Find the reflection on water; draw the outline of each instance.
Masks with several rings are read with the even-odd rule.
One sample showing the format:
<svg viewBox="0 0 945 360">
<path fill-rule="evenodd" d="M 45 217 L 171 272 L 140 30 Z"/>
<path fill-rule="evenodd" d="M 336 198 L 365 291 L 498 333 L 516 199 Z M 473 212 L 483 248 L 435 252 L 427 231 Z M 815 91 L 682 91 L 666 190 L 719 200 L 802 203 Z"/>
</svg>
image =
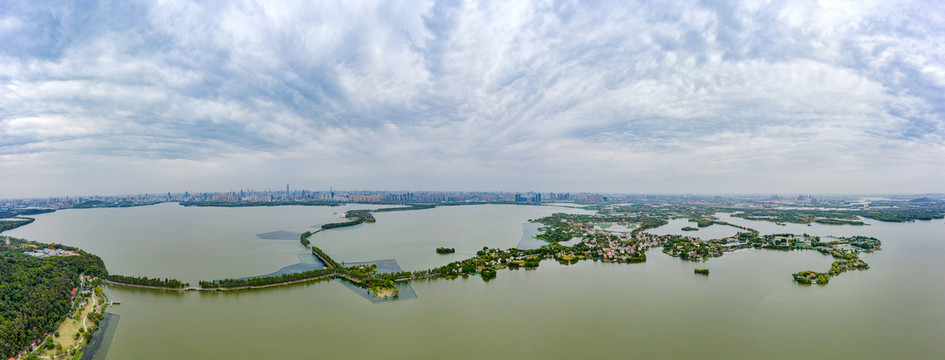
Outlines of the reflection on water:
<svg viewBox="0 0 945 360">
<path fill-rule="evenodd" d="M 543 226 L 542 224 L 529 222 L 522 224 L 522 234 L 521 239 L 516 246 L 517 249 L 528 250 L 537 249 L 548 244 L 548 243 L 534 237 L 542 233 L 538 229 Z"/>
</svg>

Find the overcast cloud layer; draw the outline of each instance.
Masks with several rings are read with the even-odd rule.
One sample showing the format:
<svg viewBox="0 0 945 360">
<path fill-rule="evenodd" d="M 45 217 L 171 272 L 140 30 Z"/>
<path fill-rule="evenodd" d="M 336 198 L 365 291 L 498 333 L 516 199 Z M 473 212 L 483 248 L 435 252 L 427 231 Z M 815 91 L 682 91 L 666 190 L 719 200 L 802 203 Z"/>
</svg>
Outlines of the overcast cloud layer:
<svg viewBox="0 0 945 360">
<path fill-rule="evenodd" d="M 499 1 L 492 2 L 368 1 L 195 3 L 174 1 L 78 3 L 12 1 L 0 3 L 0 197 L 277 188 L 289 183 L 297 188 L 645 192 L 762 193 L 945 192 L 945 7 L 940 2 L 836 1 L 635 2 Z"/>
</svg>

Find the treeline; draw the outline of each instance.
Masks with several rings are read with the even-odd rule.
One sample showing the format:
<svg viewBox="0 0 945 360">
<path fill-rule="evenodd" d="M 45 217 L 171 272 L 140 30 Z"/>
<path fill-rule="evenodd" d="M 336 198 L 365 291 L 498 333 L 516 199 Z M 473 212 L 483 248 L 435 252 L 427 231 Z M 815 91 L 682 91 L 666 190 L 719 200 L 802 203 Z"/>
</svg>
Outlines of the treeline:
<svg viewBox="0 0 945 360">
<path fill-rule="evenodd" d="M 176 279 L 170 279 L 166 278 L 162 279 L 158 278 L 140 277 L 132 276 L 114 275 L 115 274 L 107 276 L 107 279 L 114 282 L 126 284 L 139 285 L 179 289 L 184 288 L 189 286 L 189 283 L 182 282 Z"/>
<path fill-rule="evenodd" d="M 372 213 L 377 212 L 390 212 L 429 209 L 436 207 L 435 203 L 427 205 L 412 205 L 403 207 L 385 208 L 371 210 L 363 209 L 346 211 L 345 217 L 353 220 L 345 222 L 335 223 L 323 225 L 323 229 L 351 226 L 363 223 L 374 223 L 376 220 Z"/>
<path fill-rule="evenodd" d="M 17 210 L 8 210 L 0 211 L 0 218 L 11 218 L 19 216 L 34 215 L 54 212 L 54 209 L 19 209 Z"/>
<path fill-rule="evenodd" d="M 760 232 L 756 230 L 748 227 L 735 224 L 723 221 L 719 221 L 717 220 L 713 223 L 721 225 L 725 225 L 748 231 L 756 235 Z"/>
<path fill-rule="evenodd" d="M 553 244 L 568 241 L 575 237 L 579 237 L 584 233 L 580 231 L 575 231 L 568 227 L 564 227 L 558 224 L 552 226 L 546 227 L 542 233 L 535 236 L 537 238 Z"/>
<path fill-rule="evenodd" d="M 377 287 L 388 280 L 392 283 L 394 279 L 393 275 L 387 274 L 377 274 L 377 269 L 376 265 L 360 265 L 348 267 L 342 267 L 329 258 L 325 258 L 335 264 L 335 266 L 321 269 L 271 276 L 236 279 L 227 279 L 212 281 L 199 281 L 200 288 L 210 289 L 221 288 L 233 288 L 256 287 L 274 285 L 329 276 L 342 276 L 350 280 L 363 287 Z M 318 249 L 316 246 L 312 249 Z"/>
<path fill-rule="evenodd" d="M 887 202 L 883 203 L 874 203 L 874 205 L 889 205 L 889 208 L 876 208 L 868 210 L 842 211 L 808 209 L 788 210 L 758 209 L 743 210 L 732 215 L 750 220 L 790 223 L 808 224 L 813 222 L 830 225 L 865 225 L 858 216 L 886 222 L 902 222 L 920 220 L 929 220 L 945 218 L 945 205 L 939 202 L 935 202 L 927 204 L 921 203 L 917 204 L 897 202 Z"/>
<path fill-rule="evenodd" d="M 0 358 L 10 358 L 46 333 L 54 331 L 58 325 L 71 309 L 71 289 L 79 286 L 79 274 L 84 273 L 93 276 L 100 276 L 106 274 L 105 265 L 99 257 L 71 247 L 57 246 L 79 253 L 74 256 L 38 258 L 26 255 L 22 252 L 31 250 L 35 247 L 54 247 L 53 244 L 45 244 L 10 238 L 11 242 L 9 246 L 0 238 L 0 309 Z"/>
<path fill-rule="evenodd" d="M 749 209 L 733 214 L 732 216 L 751 220 L 766 221 L 778 223 L 789 223 L 808 224 L 814 222 L 839 225 L 843 224 L 856 225 L 862 225 L 855 214 L 848 211 L 839 211 L 808 209 L 785 210 L 779 209 Z"/>
<path fill-rule="evenodd" d="M 0 234 L 4 231 L 11 230 L 21 226 L 23 226 L 31 223 L 36 220 L 32 218 L 22 218 L 22 220 L 12 221 L 0 221 Z"/>
<path fill-rule="evenodd" d="M 706 217 L 694 217 L 689 219 L 690 222 L 696 222 L 698 227 L 702 228 L 703 227 L 707 227 L 712 225 L 715 224 L 717 219 L 710 218 Z"/>
<path fill-rule="evenodd" d="M 945 215 L 945 211 L 941 208 L 924 208 L 900 209 L 890 208 L 892 209 L 872 210 L 855 212 L 858 215 L 875 220 L 887 222 L 903 222 L 919 220 L 925 220 L 942 219 Z"/>
<path fill-rule="evenodd" d="M 631 237 L 636 237 L 636 233 L 637 234 L 648 229 L 655 228 L 664 225 L 668 223 L 668 221 L 661 218 L 647 217 L 640 220 L 640 226 L 636 228 L 631 231 Z"/>
<path fill-rule="evenodd" d="M 852 225 L 861 226 L 866 224 L 862 221 L 850 220 L 844 220 L 828 218 L 819 218 L 812 221 L 819 224 L 832 225 Z"/>
<path fill-rule="evenodd" d="M 326 266 L 332 268 L 340 268 L 341 264 L 338 263 L 322 250 L 315 246 L 311 247 L 313 253 L 317 255 L 321 259 L 322 259 Z"/>
<path fill-rule="evenodd" d="M 375 217 L 371 214 L 371 210 L 350 210 L 345 213 L 345 217 L 349 219 L 360 219 L 368 223 L 372 223 L 376 222 Z"/>
<path fill-rule="evenodd" d="M 692 218 L 688 220 L 691 222 L 696 222 L 699 228 L 711 226 L 715 224 L 720 225 L 729 226 L 740 229 L 752 232 L 757 234 L 757 230 L 747 227 L 719 220 L 715 218 L 705 217 L 701 217 L 697 218 Z"/>
<path fill-rule="evenodd" d="M 316 278 L 331 275 L 335 273 L 335 269 L 327 268 L 323 269 L 311 270 L 297 273 L 283 274 L 276 276 L 258 277 L 239 279 L 226 279 L 214 281 L 199 281 L 200 287 L 208 289 L 219 288 L 231 288 L 254 287 L 265 286 L 285 283 Z"/>
<path fill-rule="evenodd" d="M 485 275 L 484 280 L 496 275 L 491 271 L 497 268 L 508 267 L 514 269 L 523 266 L 527 268 L 534 268 L 538 267 L 542 258 L 551 256 L 566 248 L 559 245 L 550 245 L 536 249 L 524 250 L 512 248 L 503 250 L 485 248 L 477 252 L 477 256 L 463 260 L 455 261 L 439 267 L 424 270 L 399 272 L 375 275 L 388 277 L 395 281 L 401 281 L 413 278 L 424 277 L 442 277 L 451 278 L 480 272 L 480 276 Z M 495 261 L 498 265 L 491 263 Z"/>
<path fill-rule="evenodd" d="M 309 238 L 312 234 L 312 232 L 310 231 L 306 231 L 300 235 L 300 242 L 303 246 L 307 246 L 306 247 L 310 245 L 310 241 Z"/>
<path fill-rule="evenodd" d="M 349 221 L 344 222 L 332 223 L 325 224 L 321 226 L 321 229 L 325 230 L 326 229 L 345 227 L 357 225 L 362 223 L 365 221 L 364 218 L 357 218 L 357 219 Z"/>
<path fill-rule="evenodd" d="M 372 212 L 386 212 L 407 211 L 414 210 L 431 209 L 437 206 L 436 204 L 425 204 L 421 205 L 411 205 L 406 207 L 386 208 L 372 210 Z"/>
</svg>

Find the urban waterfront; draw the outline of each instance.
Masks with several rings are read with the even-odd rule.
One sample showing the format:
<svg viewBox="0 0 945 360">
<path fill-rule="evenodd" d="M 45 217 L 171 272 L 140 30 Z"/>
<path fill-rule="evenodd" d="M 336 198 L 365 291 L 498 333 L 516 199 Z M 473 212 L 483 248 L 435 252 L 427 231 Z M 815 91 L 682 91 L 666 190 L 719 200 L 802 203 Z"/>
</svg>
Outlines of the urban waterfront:
<svg viewBox="0 0 945 360">
<path fill-rule="evenodd" d="M 106 294 L 123 303 L 108 310 L 122 316 L 109 351 L 108 359 L 190 358 L 385 357 L 390 358 L 573 357 L 827 358 L 944 357 L 945 347 L 939 341 L 945 334 L 945 285 L 938 278 L 945 268 L 945 220 L 887 223 L 864 219 L 868 226 L 780 225 L 719 215 L 723 220 L 769 233 L 791 232 L 818 235 L 869 235 L 883 240 L 883 251 L 861 256 L 873 266 L 870 270 L 848 272 L 824 287 L 797 285 L 788 274 L 807 268 L 827 268 L 833 259 L 813 251 L 741 250 L 702 262 L 683 261 L 650 249 L 646 264 L 616 264 L 584 261 L 567 267 L 547 260 L 536 270 L 503 270 L 489 283 L 478 277 L 411 281 L 418 299 L 372 304 L 335 281 L 312 282 L 254 291 L 185 293 L 109 286 Z M 350 207 L 187 208 L 172 203 L 137 208 L 70 210 L 38 215 L 34 223 L 4 234 L 37 241 L 64 243 L 102 256 L 111 273 L 196 280 L 264 274 L 299 261 L 296 255 L 305 251 L 295 240 L 264 240 L 255 235 L 273 231 L 301 232 L 318 224 L 334 221 Z M 395 258 L 405 270 L 423 268 L 471 256 L 481 246 L 512 248 L 521 238 L 522 222 L 556 212 L 582 210 L 542 206 L 476 205 L 376 214 L 377 223 L 318 233 L 311 240 L 340 261 L 362 261 Z M 720 225 L 685 234 L 673 221 L 649 232 L 697 236 Z M 438 246 L 456 247 L 456 255 L 439 255 L 432 250 Z M 696 267 L 711 269 L 710 277 L 692 276 Z"/>
</svg>

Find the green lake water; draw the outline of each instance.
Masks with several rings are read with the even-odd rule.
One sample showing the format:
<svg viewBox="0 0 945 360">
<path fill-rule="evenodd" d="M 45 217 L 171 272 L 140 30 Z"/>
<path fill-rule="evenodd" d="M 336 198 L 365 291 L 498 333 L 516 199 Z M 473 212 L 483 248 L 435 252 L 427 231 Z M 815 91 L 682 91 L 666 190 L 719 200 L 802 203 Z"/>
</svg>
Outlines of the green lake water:
<svg viewBox="0 0 945 360">
<path fill-rule="evenodd" d="M 883 241 L 883 251 L 860 256 L 873 268 L 841 274 L 825 286 L 803 286 L 793 283 L 790 274 L 802 270 L 828 270 L 832 259 L 812 251 L 786 252 L 746 249 L 701 263 L 681 261 L 651 248 L 645 264 L 607 264 L 584 261 L 567 267 L 545 260 L 538 270 L 499 271 L 497 279 L 484 283 L 479 277 L 412 281 L 419 298 L 378 304 L 366 300 L 335 280 L 240 292 L 182 293 L 109 286 L 106 293 L 123 303 L 108 310 L 121 316 L 107 359 L 405 358 L 410 359 L 471 358 L 672 358 L 755 359 L 841 358 L 945 358 L 945 260 L 945 220 L 908 223 L 869 222 L 871 226 L 778 225 L 721 216 L 723 220 L 769 232 L 876 236 Z M 77 246 L 101 256 L 113 273 L 180 278 L 186 281 L 258 275 L 298 262 L 297 254 L 303 250 L 296 240 L 262 240 L 254 235 L 279 230 L 298 232 L 338 218 L 348 207 L 186 208 L 171 203 L 138 208 L 70 210 L 38 215 L 35 223 L 3 234 Z M 394 258 L 404 270 L 420 269 L 471 256 L 483 246 L 512 248 L 521 240 L 522 222 L 568 208 L 482 205 L 375 214 L 378 223 L 319 233 L 311 239 L 339 261 L 365 261 Z M 455 255 L 438 255 L 433 250 L 439 246 L 456 247 Z M 686 233 L 671 223 L 675 229 L 651 229 L 656 233 Z M 695 267 L 711 269 L 709 277 L 693 275 Z"/>
</svg>

